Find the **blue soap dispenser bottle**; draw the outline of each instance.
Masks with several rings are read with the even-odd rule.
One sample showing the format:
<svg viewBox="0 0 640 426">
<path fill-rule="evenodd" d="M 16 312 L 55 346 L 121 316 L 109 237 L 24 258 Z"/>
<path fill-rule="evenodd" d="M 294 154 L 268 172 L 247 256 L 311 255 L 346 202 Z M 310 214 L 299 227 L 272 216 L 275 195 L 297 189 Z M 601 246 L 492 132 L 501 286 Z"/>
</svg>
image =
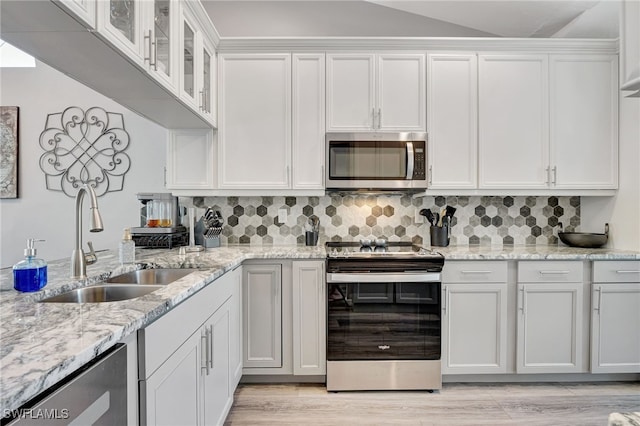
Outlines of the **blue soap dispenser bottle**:
<svg viewBox="0 0 640 426">
<path fill-rule="evenodd" d="M 33 292 L 41 290 L 47 283 L 47 263 L 42 259 L 35 258 L 37 252 L 34 246 L 35 242 L 40 242 L 45 240 L 40 240 L 29 238 L 27 241 L 27 247 L 24 251 L 25 258 L 23 261 L 16 263 L 13 267 L 14 289 L 21 292 Z"/>
</svg>

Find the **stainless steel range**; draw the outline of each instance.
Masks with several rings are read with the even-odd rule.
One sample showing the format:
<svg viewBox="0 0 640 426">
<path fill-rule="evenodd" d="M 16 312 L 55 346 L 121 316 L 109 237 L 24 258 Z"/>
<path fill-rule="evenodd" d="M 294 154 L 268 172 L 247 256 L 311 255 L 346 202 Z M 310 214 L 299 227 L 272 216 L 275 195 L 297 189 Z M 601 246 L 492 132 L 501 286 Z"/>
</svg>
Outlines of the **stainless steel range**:
<svg viewBox="0 0 640 426">
<path fill-rule="evenodd" d="M 327 346 L 327 391 L 360 390 L 441 389 L 441 273 L 445 258 L 441 254 L 409 243 L 390 243 L 377 241 L 365 241 L 365 247 L 358 243 L 327 243 L 327 301 L 328 313 Z"/>
</svg>

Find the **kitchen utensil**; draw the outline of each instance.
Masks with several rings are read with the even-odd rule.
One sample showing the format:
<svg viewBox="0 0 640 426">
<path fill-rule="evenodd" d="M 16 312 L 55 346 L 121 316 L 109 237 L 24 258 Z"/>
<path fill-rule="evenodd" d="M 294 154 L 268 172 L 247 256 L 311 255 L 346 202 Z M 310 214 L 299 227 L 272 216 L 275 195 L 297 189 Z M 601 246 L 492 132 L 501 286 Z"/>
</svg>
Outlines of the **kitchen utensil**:
<svg viewBox="0 0 640 426">
<path fill-rule="evenodd" d="M 605 223 L 605 233 L 594 233 L 572 232 L 559 232 L 558 236 L 563 243 L 572 247 L 589 248 L 596 248 L 601 247 L 608 242 L 609 224 Z"/>
<path fill-rule="evenodd" d="M 450 206 L 446 206 L 445 211 L 446 209 L 445 215 L 450 218 L 452 218 L 454 215 L 457 209 L 454 207 Z"/>
<path fill-rule="evenodd" d="M 435 226 L 441 226 L 440 217 L 439 213 L 435 213 L 434 220 L 435 218 L 434 225 Z"/>
<path fill-rule="evenodd" d="M 431 210 L 425 209 L 421 209 L 419 213 L 421 215 L 425 217 L 429 222 L 433 227 L 435 224 L 435 219 L 433 214 Z"/>
<path fill-rule="evenodd" d="M 440 213 L 439 217 L 438 226 L 441 227 L 443 226 L 443 222 L 445 217 L 446 212 L 446 208 L 443 208 Z"/>
<path fill-rule="evenodd" d="M 431 246 L 445 247 L 449 245 L 449 242 L 447 226 L 431 226 L 430 229 Z"/>
</svg>

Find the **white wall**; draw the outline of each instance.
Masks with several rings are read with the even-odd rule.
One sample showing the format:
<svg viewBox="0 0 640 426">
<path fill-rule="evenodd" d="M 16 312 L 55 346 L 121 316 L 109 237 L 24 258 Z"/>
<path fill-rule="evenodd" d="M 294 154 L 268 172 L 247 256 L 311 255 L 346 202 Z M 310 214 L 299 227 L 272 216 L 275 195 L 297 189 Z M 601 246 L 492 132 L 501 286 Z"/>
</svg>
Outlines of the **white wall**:
<svg viewBox="0 0 640 426">
<path fill-rule="evenodd" d="M 115 248 L 122 235 L 122 228 L 139 225 L 139 205 L 135 195 L 139 192 L 164 192 L 164 173 L 167 130 L 44 64 L 38 61 L 36 68 L 3 68 L 0 74 L 0 105 L 20 107 L 19 182 L 19 199 L 0 199 L 0 267 L 7 267 L 22 259 L 26 239 L 30 237 L 46 239 L 38 247 L 38 256 L 48 260 L 70 257 L 74 245 L 75 227 L 75 200 L 59 192 L 46 190 L 44 174 L 39 167 L 39 159 L 44 151 L 39 145 L 39 135 L 43 131 L 47 114 L 59 112 L 70 106 L 77 106 L 85 110 L 94 106 L 99 106 L 110 112 L 123 113 L 125 128 L 130 136 L 130 147 L 125 151 L 131 159 L 131 167 L 125 178 L 123 191 L 108 193 L 98 199 L 105 230 L 100 233 L 89 233 L 87 221 L 89 203 L 85 196 L 83 209 L 84 223 L 84 242 L 92 240 L 95 249 Z"/>
<path fill-rule="evenodd" d="M 640 251 L 640 98 L 623 98 L 624 92 L 621 92 L 619 112 L 619 189 L 615 197 L 581 197 L 581 231 L 586 232 L 603 232 L 602 228 L 607 221 L 610 225 L 610 238 L 609 247 Z"/>
</svg>

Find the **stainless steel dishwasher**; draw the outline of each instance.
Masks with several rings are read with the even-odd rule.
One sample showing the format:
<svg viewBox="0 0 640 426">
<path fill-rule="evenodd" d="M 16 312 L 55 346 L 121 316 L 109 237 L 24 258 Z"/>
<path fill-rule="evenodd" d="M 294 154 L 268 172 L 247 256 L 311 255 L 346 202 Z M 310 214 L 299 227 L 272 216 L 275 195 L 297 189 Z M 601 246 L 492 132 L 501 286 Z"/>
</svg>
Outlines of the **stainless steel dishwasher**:
<svg viewBox="0 0 640 426">
<path fill-rule="evenodd" d="M 114 347 L 57 385 L 52 389 L 30 401 L 22 407 L 11 412 L 11 418 L 3 418 L 1 425 L 45 425 L 49 426 L 66 425 L 127 425 L 127 345 L 119 344 Z"/>
</svg>

